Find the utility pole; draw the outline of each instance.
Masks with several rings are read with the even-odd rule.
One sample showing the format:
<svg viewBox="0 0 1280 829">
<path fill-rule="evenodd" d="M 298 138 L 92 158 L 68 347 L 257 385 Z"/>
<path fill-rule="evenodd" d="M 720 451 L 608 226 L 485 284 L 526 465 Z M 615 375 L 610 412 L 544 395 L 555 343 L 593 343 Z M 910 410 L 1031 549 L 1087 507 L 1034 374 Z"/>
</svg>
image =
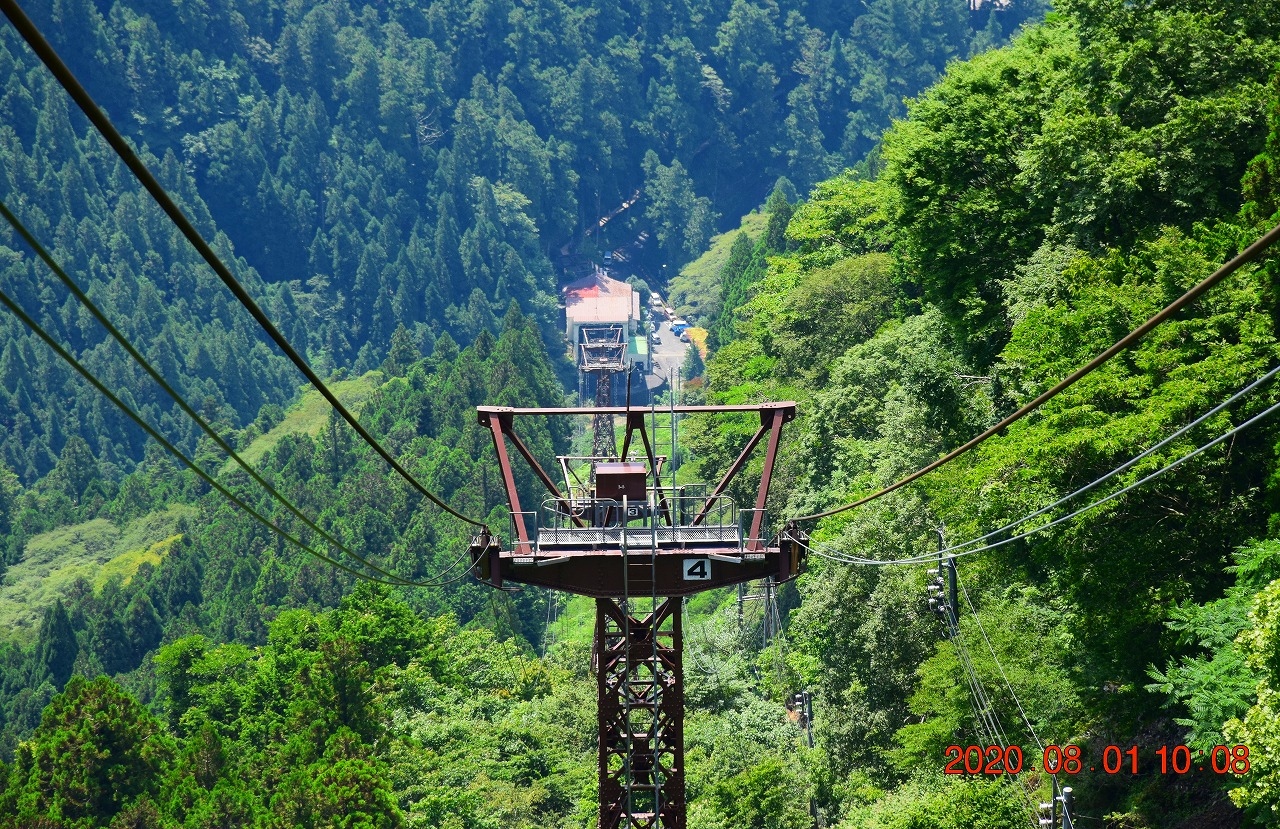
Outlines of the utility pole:
<svg viewBox="0 0 1280 829">
<path fill-rule="evenodd" d="M 927 586 L 930 596 L 928 601 L 930 610 L 937 613 L 946 626 L 948 638 L 954 637 L 958 631 L 958 582 L 955 555 L 939 557 L 939 566 L 928 570 L 930 581 Z"/>
<path fill-rule="evenodd" d="M 1050 802 L 1039 804 L 1041 814 L 1039 818 L 1039 826 L 1049 829 L 1074 829 L 1074 820 L 1072 814 L 1074 807 L 1074 796 L 1072 787 L 1063 787 L 1059 790 L 1056 775 L 1051 780 L 1053 795 Z M 1059 813 L 1062 819 L 1059 824 Z"/>
<path fill-rule="evenodd" d="M 812 697 L 809 691 L 805 690 L 794 694 L 793 703 L 799 715 L 800 724 L 806 733 L 807 744 L 810 749 L 814 749 Z M 809 808 L 813 826 L 817 829 L 818 823 L 816 800 L 810 795 L 809 802 Z"/>
</svg>

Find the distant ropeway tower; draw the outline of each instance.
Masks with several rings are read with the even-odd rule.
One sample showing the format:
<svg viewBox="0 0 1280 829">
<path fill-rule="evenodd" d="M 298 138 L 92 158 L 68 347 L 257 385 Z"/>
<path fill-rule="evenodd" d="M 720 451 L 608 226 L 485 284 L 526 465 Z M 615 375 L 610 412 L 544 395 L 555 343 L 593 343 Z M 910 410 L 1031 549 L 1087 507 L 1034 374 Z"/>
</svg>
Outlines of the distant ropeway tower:
<svg viewBox="0 0 1280 829">
<path fill-rule="evenodd" d="M 589 386 L 594 385 L 595 406 L 599 409 L 609 408 L 613 402 L 612 377 L 627 372 L 626 351 L 626 333 L 621 325 L 608 325 L 581 329 L 578 360 L 579 378 L 579 400 L 585 399 L 585 392 Z M 613 415 L 600 413 L 593 416 L 592 428 L 593 438 L 592 455 L 607 456 L 615 445 Z"/>
<path fill-rule="evenodd" d="M 677 414 L 756 413 L 760 427 L 716 485 L 678 483 L 663 473 L 669 457 L 655 454 L 659 410 L 624 407 L 556 408 L 479 407 L 478 420 L 491 434 L 510 508 L 513 535 L 508 543 L 486 530 L 474 538 L 470 551 L 475 577 L 499 589 L 509 582 L 540 586 L 596 598 L 593 670 L 597 680 L 599 727 L 599 829 L 685 829 L 686 813 L 683 741 L 682 598 L 698 592 L 769 577 L 780 583 L 795 578 L 804 568 L 807 539 L 794 525 L 771 531 L 765 507 L 783 425 L 796 417 L 794 402 L 731 406 L 671 406 L 660 413 L 671 418 L 669 448 L 675 456 Z M 558 457 L 560 485 L 540 465 L 516 432 L 518 418 L 559 417 L 626 418 L 622 448 L 597 436 L 591 457 Z M 741 506 L 725 493 L 763 441 L 767 445 L 752 505 Z M 509 447 L 514 448 L 547 492 L 537 505 L 521 503 Z"/>
</svg>

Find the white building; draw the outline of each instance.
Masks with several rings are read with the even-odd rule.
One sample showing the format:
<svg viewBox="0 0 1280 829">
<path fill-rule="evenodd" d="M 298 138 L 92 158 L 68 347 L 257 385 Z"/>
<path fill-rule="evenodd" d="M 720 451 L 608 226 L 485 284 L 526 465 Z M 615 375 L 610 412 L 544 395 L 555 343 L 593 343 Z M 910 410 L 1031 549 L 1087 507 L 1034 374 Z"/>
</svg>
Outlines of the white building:
<svg viewBox="0 0 1280 829">
<path fill-rule="evenodd" d="M 566 335 L 569 342 L 576 345 L 579 339 L 579 330 L 585 326 L 612 325 L 619 324 L 624 325 L 627 338 L 634 336 L 639 332 L 641 300 L 638 292 L 625 282 L 613 279 L 598 271 L 588 276 L 568 284 L 563 290 L 566 319 Z"/>
<path fill-rule="evenodd" d="M 631 361 L 647 371 L 651 368 L 648 344 L 640 334 L 641 310 L 642 301 L 639 292 L 626 283 L 612 278 L 598 271 L 568 284 L 563 290 L 566 324 L 566 338 L 576 350 L 582 328 L 622 325 Z"/>
</svg>

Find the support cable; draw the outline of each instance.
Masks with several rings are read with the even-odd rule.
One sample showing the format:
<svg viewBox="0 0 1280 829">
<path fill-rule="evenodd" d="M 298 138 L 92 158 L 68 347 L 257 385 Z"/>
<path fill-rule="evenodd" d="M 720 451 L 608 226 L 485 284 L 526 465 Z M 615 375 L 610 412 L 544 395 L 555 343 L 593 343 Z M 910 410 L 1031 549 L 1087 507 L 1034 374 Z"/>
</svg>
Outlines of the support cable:
<svg viewBox="0 0 1280 829">
<path fill-rule="evenodd" d="M 0 0 L 0 9 L 38 57 L 133 174 L 221 280 L 283 352 L 341 416 L 372 449 L 414 489 L 445 512 L 475 527 L 484 528 L 485 524 L 458 511 L 433 494 L 393 457 L 358 421 L 277 328 L 222 261 L 92 98 L 15 0 Z"/>
<path fill-rule="evenodd" d="M 939 554 L 953 554 L 957 557 L 984 552 L 1031 536 L 1073 519 L 1121 496 L 1172 470 L 1269 416 L 1280 409 L 1279 402 L 1235 427 L 1142 478 L 1075 511 L 1027 531 L 981 547 L 964 549 L 966 542 L 934 553 L 891 560 L 868 559 L 807 546 L 808 551 L 824 558 L 848 564 L 881 565 L 905 565 L 933 562 Z M 1017 524 L 1027 519 L 1023 518 L 1013 524 Z"/>
<path fill-rule="evenodd" d="M 1028 717 L 1020 700 L 1015 692 L 999 659 L 974 604 L 971 600 L 964 585 L 959 579 L 957 574 L 957 582 L 969 611 L 973 617 L 1006 689 L 1010 695 L 1029 734 L 1043 755 L 1045 746 Z M 1057 790 L 1057 774 L 1049 774 L 1053 782 L 1053 788 Z"/>
<path fill-rule="evenodd" d="M 413 586 L 410 582 L 399 578 L 385 579 L 363 573 L 314 549 L 287 531 L 277 526 L 199 467 L 125 404 L 71 354 L 55 340 L 10 297 L 0 289 L 0 302 L 73 368 L 150 437 L 155 440 L 185 466 L 225 497 L 265 527 L 309 554 L 360 579 L 393 586 Z M 467 575 L 469 568 L 453 580 L 460 580 Z"/>
<path fill-rule="evenodd" d="M 820 512 L 790 519 L 794 521 L 816 520 L 850 510 L 886 495 L 918 479 L 964 454 L 1040 407 L 1066 389 L 1104 364 L 1117 354 L 1135 344 L 1153 329 L 1193 302 L 1208 290 L 1243 266 L 1257 259 L 1280 238 L 1280 225 L 1277 225 L 1209 276 L 1089 362 L 1034 399 L 979 435 L 935 461 L 880 490 L 844 505 Z M 12 0 L 0 0 L 1 4 Z"/>
<path fill-rule="evenodd" d="M 983 686 L 959 627 L 958 618 L 953 625 L 949 610 L 948 612 L 948 626 L 952 634 L 951 638 L 962 667 L 965 671 L 967 680 L 977 705 L 980 721 L 990 735 L 991 743 L 998 744 L 1003 750 L 1007 745 L 1007 739 L 991 704 L 990 699 Z"/>
<path fill-rule="evenodd" d="M 1090 491 L 1108 480 L 1125 471 L 1231 405 L 1280 373 L 1280 364 L 1240 390 L 1224 401 L 1113 470 L 1044 507 L 979 537 L 970 540 L 949 549 L 953 550 L 984 542 L 1031 519 L 1046 513 Z"/>
<path fill-rule="evenodd" d="M 998 658 L 992 643 L 987 634 L 979 616 L 962 582 L 956 578 L 969 611 L 976 621 L 982 637 L 1005 686 L 1017 708 L 1020 715 L 1030 735 L 1043 753 L 1045 747 L 1030 721 L 1018 697 L 1014 691 Z"/>
<path fill-rule="evenodd" d="M 969 691 L 968 698 L 978 737 L 982 745 L 999 745 L 1003 755 L 1010 742 L 1000 725 L 993 705 L 977 673 L 976 667 L 961 636 L 958 617 L 954 616 L 954 609 L 949 605 L 943 605 L 947 638 L 952 642 L 958 660 L 964 672 Z M 1033 826 L 1036 822 L 1035 802 L 1024 786 L 1017 780 L 1015 775 L 1006 775 L 1006 782 L 1017 787 Z"/>
<path fill-rule="evenodd" d="M 987 719 L 989 728 L 995 736 L 990 744 L 999 745 L 1004 757 L 1011 742 L 999 720 L 994 704 L 982 683 L 967 647 L 964 643 L 957 623 L 954 640 L 957 646 L 957 653 L 962 656 L 962 663 L 967 671 L 971 689 L 976 689 L 978 704 Z M 1016 779 L 1016 775 L 1008 774 L 1003 776 L 1009 783 L 1017 788 L 1027 810 L 1028 817 L 1035 821 L 1035 802 L 1024 786 Z"/>
<path fill-rule="evenodd" d="M 1001 728 L 992 702 L 978 676 L 978 671 L 960 633 L 959 618 L 953 616 L 954 611 L 949 604 L 941 606 L 944 610 L 947 638 L 955 649 L 956 658 L 965 674 L 965 682 L 969 687 L 969 710 L 973 712 L 974 725 L 980 744 L 986 746 L 1000 746 L 1002 754 L 1008 749 L 1009 739 Z M 1005 775 L 1006 782 L 1017 787 L 1033 826 L 1036 825 L 1036 802 L 1024 786 L 1016 779 L 1016 775 Z"/>
<path fill-rule="evenodd" d="M 982 683 L 977 671 L 970 652 L 957 626 L 955 640 L 962 663 L 969 674 L 978 695 L 978 703 L 997 744 L 1003 749 L 1008 746 L 1008 738 L 999 720 L 990 697 Z"/>
<path fill-rule="evenodd" d="M 387 578 L 396 579 L 407 586 L 432 587 L 441 585 L 434 580 L 445 577 L 456 563 L 428 581 L 409 580 L 390 572 L 356 553 L 309 518 L 243 459 L 221 436 L 166 380 L 123 334 L 108 320 L 100 309 L 75 282 L 0 199 L 0 214 L 14 229 L 75 297 L 144 371 L 169 395 L 180 409 L 223 451 L 258 484 L 306 526 L 336 548 L 369 569 Z"/>
</svg>

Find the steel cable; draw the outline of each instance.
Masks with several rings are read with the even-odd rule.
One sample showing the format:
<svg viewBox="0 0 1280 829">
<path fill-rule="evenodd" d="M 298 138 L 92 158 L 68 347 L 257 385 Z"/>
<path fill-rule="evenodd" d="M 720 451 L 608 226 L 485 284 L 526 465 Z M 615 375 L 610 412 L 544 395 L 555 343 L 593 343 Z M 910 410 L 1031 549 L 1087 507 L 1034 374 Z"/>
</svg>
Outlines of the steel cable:
<svg viewBox="0 0 1280 829">
<path fill-rule="evenodd" d="M 365 574 L 310 547 L 292 534 L 276 525 L 200 468 L 124 403 L 24 311 L 17 304 L 8 294 L 0 290 L 0 302 L 49 346 L 54 352 L 74 369 L 140 428 L 184 465 L 222 495 L 265 527 L 309 554 L 360 579 L 393 586 L 413 586 L 408 581 L 398 578 L 385 579 Z M 454 581 L 466 576 L 465 572 Z"/>
<path fill-rule="evenodd" d="M 133 174 L 221 280 L 296 367 L 364 441 L 415 490 L 449 514 L 478 528 L 484 528 L 485 524 L 454 509 L 430 491 L 400 464 L 357 420 L 276 327 L 218 256 L 96 103 L 15 0 L 0 0 L 0 9 L 38 57 Z"/>
<path fill-rule="evenodd" d="M 791 519 L 795 521 L 815 520 L 837 514 L 857 507 L 888 494 L 916 480 L 959 457 L 1037 409 L 1135 343 L 1174 314 L 1197 299 L 1206 291 L 1245 265 L 1257 259 L 1280 238 L 1280 225 L 1277 225 L 1213 273 L 1089 362 L 1034 399 L 979 435 L 935 461 L 880 490 L 842 506 Z"/>
<path fill-rule="evenodd" d="M 812 547 L 805 548 L 822 557 L 848 564 L 887 565 L 917 564 L 935 561 L 939 555 L 953 554 L 957 557 L 988 551 L 1031 536 L 1073 519 L 1095 508 L 1111 501 L 1141 486 L 1190 460 L 1272 414 L 1280 408 L 1279 402 L 1235 427 L 1142 478 L 1075 511 L 1027 531 L 981 547 L 965 549 L 967 542 L 932 553 L 895 560 L 879 560 L 843 555 L 832 555 L 830 551 L 821 551 Z M 1025 518 L 1013 523 L 1021 523 Z"/>
<path fill-rule="evenodd" d="M 181 410 L 223 451 L 247 474 L 307 527 L 333 546 L 371 570 L 387 578 L 399 580 L 407 586 L 428 587 L 441 586 L 434 580 L 444 578 L 457 562 L 431 580 L 423 581 L 406 579 L 379 566 L 356 553 L 308 517 L 242 458 L 152 365 L 103 313 L 39 242 L 29 230 L 10 210 L 0 198 L 0 213 L 62 283 L 142 369 L 170 396 Z"/>
</svg>

